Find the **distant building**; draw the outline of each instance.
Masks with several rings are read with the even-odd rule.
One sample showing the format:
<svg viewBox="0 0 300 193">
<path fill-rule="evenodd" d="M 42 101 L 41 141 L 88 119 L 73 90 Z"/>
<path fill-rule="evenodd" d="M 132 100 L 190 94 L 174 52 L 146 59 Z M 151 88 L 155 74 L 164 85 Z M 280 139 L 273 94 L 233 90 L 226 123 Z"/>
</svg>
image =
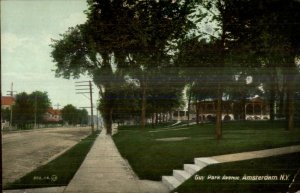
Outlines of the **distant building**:
<svg viewBox="0 0 300 193">
<path fill-rule="evenodd" d="M 245 110 L 246 120 L 266 120 L 270 119 L 270 113 L 269 104 L 264 100 L 260 97 L 257 96 L 247 101 L 245 105 Z"/>
<path fill-rule="evenodd" d="M 269 110 L 269 105 L 267 101 L 258 96 L 246 100 L 244 104 L 239 101 L 222 101 L 222 120 L 228 121 L 233 120 L 239 120 L 242 113 L 241 110 L 242 108 L 244 110 L 245 120 L 266 120 L 270 119 Z M 197 103 L 192 103 L 190 112 L 187 111 L 179 110 L 173 112 L 173 120 L 182 121 L 188 119 L 188 114 L 190 114 L 190 120 L 197 120 L 198 115 L 198 120 L 207 121 L 214 121 L 215 119 L 217 108 L 217 100 L 207 100 L 205 101 L 200 101 Z M 242 105 L 245 107 L 241 108 L 241 106 Z"/>
<path fill-rule="evenodd" d="M 10 112 L 10 118 L 7 114 L 5 115 L 1 114 L 1 128 L 2 130 L 6 128 L 9 128 L 10 123 L 9 120 L 11 119 L 12 113 L 11 111 L 12 107 L 15 103 L 15 98 L 11 96 L 1 96 L 1 109 L 7 110 L 7 108 Z"/>
<path fill-rule="evenodd" d="M 47 111 L 44 116 L 44 120 L 47 122 L 58 122 L 62 121 L 62 118 L 61 111 L 57 109 L 56 110 L 51 107 L 47 110 Z"/>
<path fill-rule="evenodd" d="M 11 108 L 15 103 L 15 98 L 11 96 L 2 96 L 1 99 L 1 109 L 11 109 Z"/>
</svg>

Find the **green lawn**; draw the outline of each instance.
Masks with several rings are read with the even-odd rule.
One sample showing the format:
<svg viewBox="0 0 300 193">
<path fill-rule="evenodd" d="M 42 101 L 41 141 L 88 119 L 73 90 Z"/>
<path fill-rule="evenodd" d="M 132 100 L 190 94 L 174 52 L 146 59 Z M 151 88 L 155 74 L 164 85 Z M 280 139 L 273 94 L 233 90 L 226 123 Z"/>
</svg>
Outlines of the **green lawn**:
<svg viewBox="0 0 300 193">
<path fill-rule="evenodd" d="M 156 125 L 148 124 L 145 126 L 145 129 L 151 129 L 149 130 L 156 129 L 160 129 L 169 127 L 171 125 L 176 123 L 176 121 L 171 121 L 173 122 L 160 123 Z M 119 130 L 137 130 L 138 127 L 139 129 L 139 126 L 135 125 L 123 125 L 125 126 L 121 126 L 120 125 Z"/>
<path fill-rule="evenodd" d="M 36 188 L 45 187 L 62 186 L 66 186 L 73 177 L 83 161 L 93 144 L 99 132 L 99 130 L 84 139 L 77 144 L 69 150 L 54 160 L 45 165 L 38 168 L 16 181 L 5 186 L 4 189 L 15 189 Z"/>
<path fill-rule="evenodd" d="M 295 153 L 284 155 L 243 161 L 211 165 L 204 168 L 172 192 L 183 193 L 210 193 L 214 192 L 223 193 L 228 193 L 241 192 L 246 193 L 250 192 L 257 193 L 280 192 L 288 192 L 291 183 L 300 167 L 300 153 Z M 291 192 L 295 192 L 296 190 L 300 190 L 300 180 L 298 175 L 292 187 Z M 259 176 L 258 178 L 249 176 Z M 287 179 L 285 175 L 288 175 Z M 201 180 L 202 176 L 204 180 Z M 219 177 L 221 179 L 215 179 Z"/>
<path fill-rule="evenodd" d="M 141 179 L 160 180 L 162 175 L 171 175 L 173 169 L 182 169 L 184 163 L 193 163 L 193 158 L 241 152 L 279 147 L 300 144 L 300 131 L 299 126 L 292 132 L 284 131 L 284 122 L 276 122 L 272 123 L 267 121 L 248 121 L 246 122 L 232 122 L 224 123 L 223 128 L 223 139 L 219 141 L 216 140 L 214 134 L 214 124 L 208 124 L 177 127 L 173 127 L 167 130 L 166 126 L 159 128 L 150 128 L 142 129 L 137 126 L 128 128 L 121 128 L 117 134 L 113 138 L 120 152 L 129 162 L 133 169 Z M 169 138 L 171 137 L 188 137 L 190 138 L 182 141 L 160 141 L 154 140 L 160 138 Z M 159 132 L 148 132 L 150 131 L 161 131 Z"/>
</svg>

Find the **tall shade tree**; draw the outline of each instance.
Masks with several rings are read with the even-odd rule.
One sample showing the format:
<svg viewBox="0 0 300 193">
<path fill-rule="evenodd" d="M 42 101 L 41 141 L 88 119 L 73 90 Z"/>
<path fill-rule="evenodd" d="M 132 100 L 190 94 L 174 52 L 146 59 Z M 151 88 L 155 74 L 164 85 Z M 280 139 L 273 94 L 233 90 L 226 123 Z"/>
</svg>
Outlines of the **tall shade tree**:
<svg viewBox="0 0 300 193">
<path fill-rule="evenodd" d="M 88 0 L 88 9 L 86 13 L 88 17 L 88 21 L 84 24 L 71 28 L 63 35 L 61 40 L 54 40 L 52 46 L 53 47 L 52 56 L 56 64 L 56 75 L 68 78 L 73 77 L 77 78 L 82 74 L 86 73 L 91 76 L 100 90 L 102 104 L 100 105 L 106 126 L 108 134 L 111 134 L 112 115 L 114 106 L 111 100 L 114 94 L 114 88 L 124 83 L 124 76 L 128 74 L 139 80 L 141 91 L 141 124 L 143 127 L 145 123 L 146 107 L 146 97 L 147 77 L 145 73 L 161 64 L 162 59 L 166 52 L 168 41 L 175 37 L 179 37 L 180 33 L 184 30 L 182 26 L 185 22 L 186 11 L 187 9 L 186 2 L 162 1 L 132 1 L 110 0 Z M 137 74 L 133 73 L 132 69 L 137 69 Z"/>
<path fill-rule="evenodd" d="M 200 39 L 197 37 L 185 41 L 180 44 L 180 51 L 177 58 L 176 62 L 181 69 L 181 75 L 185 81 L 190 85 L 189 94 L 190 92 L 195 103 L 197 107 L 198 102 L 207 99 L 217 99 L 216 87 L 217 83 L 216 80 L 220 80 L 220 77 L 216 73 L 216 68 L 218 68 L 219 63 L 219 59 L 216 51 L 218 50 L 217 45 L 213 42 L 207 42 L 206 40 Z M 200 109 L 196 108 L 196 120 L 199 124 L 199 117 Z"/>
<path fill-rule="evenodd" d="M 70 104 L 69 104 L 65 106 L 61 109 L 62 117 L 63 121 L 70 125 L 74 125 L 78 124 L 83 125 L 88 124 L 88 113 L 86 109 L 78 109 L 74 106 Z"/>
<path fill-rule="evenodd" d="M 70 104 L 69 104 L 65 106 L 64 106 L 61 111 L 63 121 L 70 125 L 76 125 L 78 118 L 77 110 L 76 107 Z"/>
<path fill-rule="evenodd" d="M 214 70 L 213 69 L 215 77 L 214 86 L 216 92 L 217 99 L 216 116 L 215 133 L 218 140 L 222 138 L 222 99 L 224 92 L 224 83 L 227 79 L 226 68 L 226 59 L 228 58 L 229 50 L 229 46 L 230 42 L 234 41 L 228 28 L 231 23 L 232 18 L 231 15 L 232 7 L 233 5 L 230 0 L 203 0 L 199 1 L 194 1 L 195 6 L 194 13 L 190 15 L 190 19 L 196 23 L 196 27 L 192 36 L 195 36 L 199 39 L 204 39 L 210 43 L 214 49 L 214 62 L 211 66 Z"/>
<path fill-rule="evenodd" d="M 56 64 L 56 75 L 61 77 L 68 78 L 72 77 L 77 78 L 83 74 L 88 74 L 92 78 L 99 89 L 103 105 L 102 104 L 103 111 L 102 112 L 108 135 L 111 134 L 111 123 L 112 125 L 111 115 L 113 111 L 113 106 L 110 100 L 113 94 L 113 89 L 116 84 L 120 84 L 120 80 L 116 73 L 114 70 L 115 65 L 125 64 L 126 52 L 125 53 L 127 46 L 131 44 L 127 37 L 130 37 L 132 32 L 128 27 L 133 17 L 128 4 L 116 0 L 114 1 L 106 0 L 100 1 L 92 0 L 88 0 L 88 9 L 86 12 L 88 20 L 85 24 L 70 28 L 69 30 L 62 35 L 60 40 L 53 40 L 52 46 L 53 50 L 51 54 Z"/>
<path fill-rule="evenodd" d="M 244 1 L 232 0 L 234 4 L 238 5 L 232 15 L 234 24 L 236 24 L 231 26 L 238 26 L 238 28 L 231 28 L 230 31 L 240 45 L 248 45 L 247 50 L 239 49 L 246 53 L 254 53 L 255 58 L 258 59 L 256 63 L 260 65 L 260 69 L 265 78 L 262 79 L 269 96 L 271 111 L 271 118 L 273 119 L 274 115 L 273 111 L 275 97 L 277 92 L 276 85 L 280 79 L 283 81 L 281 88 L 282 87 L 286 96 L 286 110 L 285 114 L 286 120 L 286 130 L 293 130 L 294 120 L 294 101 L 295 93 L 294 89 L 295 79 L 299 74 L 296 63 L 296 59 L 299 55 L 300 51 L 300 27 L 299 23 L 300 17 L 300 2 L 298 1 L 271 0 L 261 1 Z"/>
<path fill-rule="evenodd" d="M 172 67 L 171 62 L 174 50 L 174 44 L 186 33 L 188 24 L 187 16 L 189 12 L 189 4 L 184 1 L 137 1 L 135 8 L 135 16 L 133 21 L 133 25 L 135 30 L 135 36 L 138 43 L 133 48 L 131 56 L 133 61 L 140 67 L 130 75 L 139 80 L 141 93 L 141 126 L 144 127 L 146 122 L 146 115 L 147 99 L 149 95 L 149 90 L 151 90 L 151 81 L 160 78 L 161 71 L 165 72 L 165 69 Z"/>
<path fill-rule="evenodd" d="M 48 96 L 47 92 L 35 91 L 29 95 L 30 101 L 34 108 L 34 117 L 37 124 L 42 123 L 44 119 L 44 115 L 47 111 L 51 104 L 50 100 Z"/>
<path fill-rule="evenodd" d="M 35 123 L 39 124 L 43 122 L 43 118 L 45 113 L 46 113 L 48 108 L 50 107 L 51 103 L 49 98 L 47 92 L 36 91 L 29 94 L 25 92 L 20 93 L 16 95 L 16 99 L 14 108 L 13 109 L 13 123 L 17 124 L 18 127 L 22 128 L 26 128 L 30 126 L 31 124 Z"/>
</svg>

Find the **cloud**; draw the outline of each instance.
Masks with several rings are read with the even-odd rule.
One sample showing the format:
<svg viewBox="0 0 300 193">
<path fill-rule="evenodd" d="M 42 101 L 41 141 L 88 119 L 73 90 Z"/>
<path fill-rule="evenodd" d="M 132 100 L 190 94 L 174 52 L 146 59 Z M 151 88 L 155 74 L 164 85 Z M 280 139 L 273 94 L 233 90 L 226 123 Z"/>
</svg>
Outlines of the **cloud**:
<svg viewBox="0 0 300 193">
<path fill-rule="evenodd" d="M 73 13 L 71 14 L 65 19 L 61 22 L 61 27 L 65 28 L 66 27 L 71 27 L 76 26 L 76 25 L 85 23 L 85 22 L 87 19 L 86 15 L 83 13 Z"/>
<path fill-rule="evenodd" d="M 1 47 L 6 50 L 10 53 L 14 53 L 17 49 L 23 46 L 29 39 L 25 37 L 21 37 L 16 35 L 17 34 L 9 33 L 5 33 L 1 35 Z"/>
</svg>

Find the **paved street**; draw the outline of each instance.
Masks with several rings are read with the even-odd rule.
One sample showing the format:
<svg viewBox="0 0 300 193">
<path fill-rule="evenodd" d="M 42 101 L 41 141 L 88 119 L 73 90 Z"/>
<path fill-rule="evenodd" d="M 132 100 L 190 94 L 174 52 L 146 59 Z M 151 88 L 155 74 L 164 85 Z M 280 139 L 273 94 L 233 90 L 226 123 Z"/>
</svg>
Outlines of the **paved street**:
<svg viewBox="0 0 300 193">
<path fill-rule="evenodd" d="M 2 149 L 3 153 L 2 157 L 3 161 L 3 184 L 6 184 L 7 182 L 11 182 L 21 177 L 39 166 L 43 165 L 74 145 L 90 133 L 91 129 L 88 127 L 82 128 L 84 127 L 66 128 L 51 128 L 34 130 L 25 132 L 3 133 L 2 136 Z"/>
</svg>

